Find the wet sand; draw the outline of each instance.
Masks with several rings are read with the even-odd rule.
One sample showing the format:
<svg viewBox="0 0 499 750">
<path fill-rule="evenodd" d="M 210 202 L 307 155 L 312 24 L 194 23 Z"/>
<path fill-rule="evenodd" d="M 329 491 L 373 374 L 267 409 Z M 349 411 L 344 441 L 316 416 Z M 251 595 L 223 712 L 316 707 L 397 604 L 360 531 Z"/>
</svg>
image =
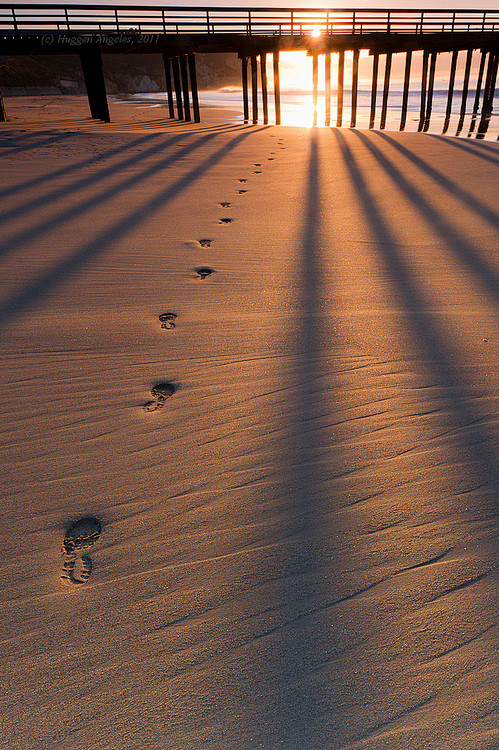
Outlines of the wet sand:
<svg viewBox="0 0 499 750">
<path fill-rule="evenodd" d="M 3 678 L 1 748 L 56 750 L 278 750 L 490 750 L 498 747 L 498 374 L 497 145 L 421 134 L 170 122 L 125 110 L 108 126 L 66 109 L 37 123 L 28 111 L 0 127 L 2 404 L 1 671 Z"/>
</svg>

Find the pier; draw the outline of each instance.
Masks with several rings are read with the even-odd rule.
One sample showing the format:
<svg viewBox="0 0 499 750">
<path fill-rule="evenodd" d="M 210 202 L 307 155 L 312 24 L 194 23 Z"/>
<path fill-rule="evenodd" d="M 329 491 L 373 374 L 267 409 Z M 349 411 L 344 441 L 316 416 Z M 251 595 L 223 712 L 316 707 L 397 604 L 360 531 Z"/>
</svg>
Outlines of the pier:
<svg viewBox="0 0 499 750">
<path fill-rule="evenodd" d="M 470 134 L 482 139 L 488 129 L 492 113 L 499 61 L 499 12 L 475 10 L 438 10 L 261 8 L 175 7 L 120 5 L 70 5 L 0 4 L 0 55 L 79 54 L 92 117 L 108 122 L 110 118 L 103 73 L 103 58 L 107 54 L 161 54 L 164 62 L 169 117 L 186 121 L 201 122 L 196 71 L 196 53 L 236 52 L 240 60 L 244 121 L 256 124 L 259 120 L 259 101 L 261 97 L 263 124 L 269 124 L 267 68 L 267 54 L 272 56 L 275 124 L 281 123 L 281 104 L 279 57 L 280 51 L 305 50 L 313 62 L 313 100 L 317 113 L 319 65 L 323 65 L 325 73 L 325 124 L 329 126 L 331 118 L 331 58 L 337 55 L 336 126 L 342 127 L 345 84 L 345 53 L 352 53 L 351 108 L 350 127 L 356 128 L 359 54 L 366 49 L 373 60 L 369 128 L 385 129 L 393 54 L 405 54 L 405 70 L 399 129 L 405 130 L 413 53 L 422 53 L 421 98 L 418 131 L 425 132 L 430 128 L 436 67 L 439 53 L 452 53 L 448 77 L 447 106 L 443 133 L 448 131 L 455 90 L 456 70 L 460 57 L 466 58 L 457 135 L 462 131 L 470 87 L 475 89 Z M 378 121 L 377 99 L 380 62 L 384 62 L 381 110 Z M 471 82 L 472 54 L 480 50 L 480 65 L 477 80 Z M 0 92 L 0 121 L 7 118 Z"/>
</svg>

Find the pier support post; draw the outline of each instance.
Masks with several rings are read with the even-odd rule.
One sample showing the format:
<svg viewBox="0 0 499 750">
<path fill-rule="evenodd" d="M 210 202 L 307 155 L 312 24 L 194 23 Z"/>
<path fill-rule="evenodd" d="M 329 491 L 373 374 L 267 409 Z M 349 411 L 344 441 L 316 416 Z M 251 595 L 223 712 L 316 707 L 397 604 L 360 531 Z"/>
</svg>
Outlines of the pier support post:
<svg viewBox="0 0 499 750">
<path fill-rule="evenodd" d="M 175 93 L 176 102 L 178 118 L 179 120 L 183 120 L 183 112 L 182 97 L 180 77 L 179 62 L 178 57 L 173 57 L 171 61 L 172 65 Z"/>
<path fill-rule="evenodd" d="M 490 50 L 487 72 L 483 98 L 481 119 L 478 128 L 476 138 L 483 139 L 488 129 L 493 109 L 493 101 L 498 70 L 499 58 L 499 54 Z"/>
<path fill-rule="evenodd" d="M 418 126 L 418 132 L 421 132 L 423 128 L 426 114 L 426 95 L 427 89 L 428 67 L 429 52 L 425 50 L 423 53 L 422 76 L 421 85 L 421 93 L 420 114 L 420 118 Z"/>
<path fill-rule="evenodd" d="M 249 108 L 248 85 L 248 57 L 245 55 L 241 55 L 241 64 L 242 82 L 243 104 L 243 115 L 244 123 L 249 123 Z"/>
<path fill-rule="evenodd" d="M 194 122 L 199 123 L 200 121 L 200 112 L 198 92 L 195 56 L 193 52 L 189 52 L 187 56 L 191 89 Z"/>
<path fill-rule="evenodd" d="M 266 53 L 262 51 L 260 55 L 261 71 L 262 102 L 263 112 L 263 122 L 265 125 L 268 124 L 268 103 L 267 84 L 266 61 Z"/>
<path fill-rule="evenodd" d="M 389 85 L 391 72 L 392 58 L 392 53 L 388 52 L 386 56 L 385 66 L 384 81 L 382 108 L 380 123 L 380 129 L 384 129 L 386 124 L 387 107 L 388 103 L 389 89 Z"/>
<path fill-rule="evenodd" d="M 317 117 L 318 97 L 318 54 L 314 52 L 313 57 L 313 127 L 317 126 L 317 122 L 318 116 Z"/>
<path fill-rule="evenodd" d="M 279 51 L 275 50 L 273 53 L 273 67 L 274 89 L 275 113 L 275 119 L 276 125 L 281 125 L 280 91 L 280 85 L 279 62 Z"/>
<path fill-rule="evenodd" d="M 406 56 L 404 77 L 402 107 L 400 125 L 400 129 L 402 132 L 405 128 L 407 116 L 408 99 L 409 95 L 410 81 L 410 76 L 412 57 L 412 51 L 407 51 Z"/>
<path fill-rule="evenodd" d="M 358 87 L 358 78 L 359 56 L 359 49 L 355 49 L 353 52 L 352 75 L 351 109 L 351 120 L 350 127 L 355 129 L 356 123 L 357 109 Z"/>
<path fill-rule="evenodd" d="M 331 118 L 331 54 L 329 50 L 325 54 L 325 126 L 329 127 Z"/>
<path fill-rule="evenodd" d="M 377 84 L 379 64 L 379 54 L 375 53 L 373 57 L 372 83 L 371 94 L 370 113 L 369 128 L 371 129 L 374 127 L 376 110 L 377 88 Z"/>
<path fill-rule="evenodd" d="M 473 49 L 469 49 L 467 52 L 463 82 L 461 105 L 460 115 L 456 132 L 457 137 L 460 133 L 463 127 L 466 111 L 466 107 L 468 94 L 471 65 L 472 61 Z"/>
<path fill-rule="evenodd" d="M 6 122 L 6 116 L 2 95 L 0 90 L 0 92 L 0 122 Z"/>
<path fill-rule="evenodd" d="M 166 82 L 167 96 L 169 112 L 169 117 L 173 120 L 175 117 L 175 113 L 174 106 L 172 85 L 171 78 L 171 61 L 169 56 L 165 53 L 162 54 L 164 65 Z"/>
<path fill-rule="evenodd" d="M 110 122 L 110 119 L 103 72 L 101 52 L 99 48 L 95 47 L 89 47 L 79 53 L 91 114 L 94 119 L 100 119 L 106 122 Z"/>
<path fill-rule="evenodd" d="M 487 51 L 482 49 L 479 71 L 475 93 L 475 97 L 470 125 L 468 135 L 469 138 L 474 131 L 476 123 L 480 102 L 481 90 L 487 55 Z"/>
<path fill-rule="evenodd" d="M 337 97 L 337 127 L 342 127 L 343 105 L 343 99 L 344 77 L 344 52 L 343 50 L 338 53 L 338 74 Z"/>
<path fill-rule="evenodd" d="M 432 108 L 434 85 L 436 63 L 438 54 L 437 52 L 432 52 L 430 58 L 429 80 L 428 85 L 426 109 L 425 115 L 425 119 L 423 128 L 423 132 L 427 132 L 429 128 Z"/>
<path fill-rule="evenodd" d="M 252 54 L 250 60 L 251 58 L 251 69 L 252 91 L 252 123 L 257 125 L 258 121 L 258 90 L 257 67 L 257 62 L 256 55 Z"/>
<path fill-rule="evenodd" d="M 442 133 L 444 134 L 447 132 L 449 125 L 452 107 L 453 94 L 454 90 L 455 77 L 458 55 L 458 51 L 454 50 L 452 53 L 448 92 L 447 100 L 446 113 Z"/>
<path fill-rule="evenodd" d="M 189 86 L 187 66 L 187 57 L 184 53 L 180 57 L 180 67 L 182 86 L 183 94 L 184 116 L 184 121 L 190 122 L 191 120 L 189 97 Z"/>
</svg>

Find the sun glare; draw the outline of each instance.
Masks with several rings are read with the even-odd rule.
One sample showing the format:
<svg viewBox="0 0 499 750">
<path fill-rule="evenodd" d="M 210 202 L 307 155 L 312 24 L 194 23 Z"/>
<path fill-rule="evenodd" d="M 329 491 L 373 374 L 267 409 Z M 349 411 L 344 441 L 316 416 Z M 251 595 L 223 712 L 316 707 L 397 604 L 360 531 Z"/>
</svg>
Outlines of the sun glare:
<svg viewBox="0 0 499 750">
<path fill-rule="evenodd" d="M 322 32 L 321 31 L 319 28 L 314 28 L 311 33 L 311 36 L 315 38 L 316 38 L 320 37 Z"/>
</svg>

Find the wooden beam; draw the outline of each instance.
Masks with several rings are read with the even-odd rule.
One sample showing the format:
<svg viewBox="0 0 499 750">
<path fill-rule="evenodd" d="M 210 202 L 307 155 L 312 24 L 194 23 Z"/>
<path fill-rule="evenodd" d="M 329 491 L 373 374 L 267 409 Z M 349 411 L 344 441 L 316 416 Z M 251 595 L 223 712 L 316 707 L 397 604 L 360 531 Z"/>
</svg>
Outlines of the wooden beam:
<svg viewBox="0 0 499 750">
<path fill-rule="evenodd" d="M 389 90 L 389 85 L 391 72 L 392 58 L 392 54 L 390 51 L 386 56 L 385 66 L 384 81 L 382 108 L 380 123 L 380 129 L 384 129 L 386 124 L 386 119 L 388 102 Z"/>
<path fill-rule="evenodd" d="M 338 53 L 338 75 L 337 98 L 337 127 L 341 127 L 342 123 L 343 107 L 343 100 L 344 78 L 344 52 L 343 50 Z"/>
<path fill-rule="evenodd" d="M 185 54 L 181 54 L 179 59 L 183 94 L 184 116 L 184 121 L 191 121 L 190 107 L 189 96 L 189 86 L 187 64 L 187 57 Z"/>
<path fill-rule="evenodd" d="M 328 128 L 330 126 L 331 114 L 331 54 L 329 51 L 325 53 L 325 124 Z"/>
<path fill-rule="evenodd" d="M 423 53 L 422 76 L 421 85 L 421 93 L 420 114 L 420 118 L 418 126 L 418 132 L 422 131 L 424 124 L 426 113 L 426 98 L 427 86 L 428 68 L 428 64 L 429 52 L 425 50 Z"/>
<path fill-rule="evenodd" d="M 476 87 L 475 93 L 475 97 L 470 125 L 468 135 L 469 138 L 474 131 L 475 127 L 480 103 L 481 91 L 483 77 L 487 55 L 487 50 L 482 50 L 478 77 Z"/>
<path fill-rule="evenodd" d="M 280 91 L 279 57 L 279 51 L 275 50 L 273 53 L 273 66 L 274 88 L 275 114 L 275 119 L 276 125 L 280 125 L 281 123 Z"/>
<path fill-rule="evenodd" d="M 173 73 L 175 92 L 176 103 L 177 109 L 178 119 L 183 121 L 183 112 L 182 97 L 180 77 L 179 61 L 178 57 L 173 57 L 171 61 Z"/>
<path fill-rule="evenodd" d="M 379 63 L 379 54 L 375 53 L 373 57 L 372 81 L 371 94 L 370 118 L 369 123 L 369 128 L 371 129 L 374 127 L 376 110 L 377 90 L 377 86 Z"/>
<path fill-rule="evenodd" d="M 410 76 L 412 57 L 412 51 L 408 51 L 406 55 L 403 91 L 402 108 L 401 113 L 400 130 L 402 131 L 405 129 L 407 114 L 408 101 L 410 85 Z"/>
<path fill-rule="evenodd" d="M 489 58 L 482 108 L 482 113 L 476 136 L 477 139 L 483 139 L 488 129 L 493 109 L 493 104 L 499 61 L 499 53 L 490 51 Z"/>
<path fill-rule="evenodd" d="M 258 121 L 258 90 L 257 67 L 257 62 L 256 55 L 252 54 L 250 60 L 251 58 L 251 69 L 252 91 L 252 123 L 257 125 Z"/>
<path fill-rule="evenodd" d="M 458 57 L 458 50 L 454 50 L 452 53 L 451 64 L 449 79 L 448 94 L 447 99 L 446 112 L 443 129 L 442 133 L 445 134 L 447 131 L 449 126 L 452 108 L 452 103 L 454 90 L 455 76 Z"/>
<path fill-rule="evenodd" d="M 470 74 L 471 68 L 473 49 L 469 49 L 467 52 L 463 82 L 461 105 L 460 115 L 456 132 L 456 136 L 460 134 L 463 126 L 465 117 L 469 85 Z"/>
<path fill-rule="evenodd" d="M 266 53 L 262 51 L 260 55 L 261 71 L 262 102 L 263 112 L 263 122 L 265 125 L 268 124 L 268 103 L 267 84 L 266 61 Z"/>
<path fill-rule="evenodd" d="M 104 79 L 102 63 L 102 58 L 100 48 L 89 46 L 79 54 L 91 112 L 91 116 L 96 119 L 100 119 L 106 122 L 110 122 L 109 112 Z"/>
<path fill-rule="evenodd" d="M 317 126 L 317 118 L 318 96 L 318 53 L 313 53 L 313 92 L 313 127 Z"/>
<path fill-rule="evenodd" d="M 169 117 L 173 119 L 175 116 L 175 111 L 174 106 L 172 85 L 171 76 L 171 60 L 169 56 L 165 53 L 162 54 L 164 65 L 166 82 L 167 96 L 169 112 Z"/>
<path fill-rule="evenodd" d="M 243 115 L 244 123 L 249 123 L 249 109 L 248 86 L 248 57 L 242 54 L 241 59 L 242 85 L 243 97 Z"/>
<path fill-rule="evenodd" d="M 191 88 L 194 122 L 199 123 L 200 121 L 200 112 L 198 92 L 195 56 L 193 52 L 189 52 L 187 56 L 188 62 L 190 82 Z"/>
<path fill-rule="evenodd" d="M 351 107 L 351 120 L 350 127 L 355 128 L 356 124 L 357 109 L 358 87 L 359 49 L 355 49 L 353 52 L 352 75 Z"/>
</svg>

